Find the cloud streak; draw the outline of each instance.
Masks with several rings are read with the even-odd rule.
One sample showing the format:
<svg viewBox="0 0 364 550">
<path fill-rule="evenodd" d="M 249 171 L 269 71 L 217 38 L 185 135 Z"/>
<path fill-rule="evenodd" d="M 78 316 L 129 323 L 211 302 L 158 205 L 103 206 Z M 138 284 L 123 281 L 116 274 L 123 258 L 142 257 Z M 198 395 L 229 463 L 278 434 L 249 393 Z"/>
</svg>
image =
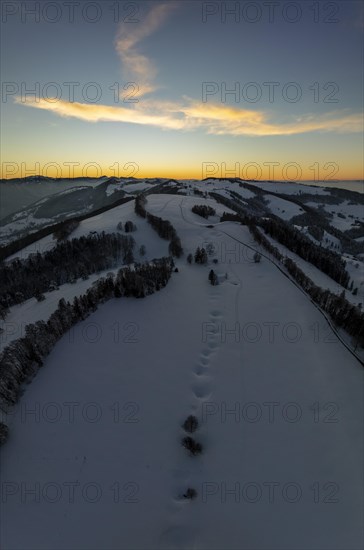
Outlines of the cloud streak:
<svg viewBox="0 0 364 550">
<path fill-rule="evenodd" d="M 153 82 L 157 74 L 157 70 L 152 62 L 146 56 L 139 52 L 138 47 L 141 41 L 148 37 L 159 29 L 165 22 L 169 16 L 178 6 L 177 2 L 171 1 L 167 3 L 153 5 L 144 21 L 138 24 L 137 28 L 133 25 L 121 25 L 117 36 L 115 46 L 122 63 L 124 72 L 130 80 L 137 83 L 139 87 L 139 97 L 156 90 L 157 88 Z"/>
<path fill-rule="evenodd" d="M 304 116 L 287 118 L 283 121 L 273 121 L 271 116 L 261 110 L 249 110 L 221 104 L 205 103 L 188 98 L 176 102 L 160 101 L 146 98 L 128 107 L 61 101 L 34 100 L 30 95 L 25 98 L 14 98 L 17 104 L 50 112 L 60 117 L 76 119 L 87 122 L 110 122 L 136 124 L 157 127 L 164 130 L 187 131 L 201 131 L 213 135 L 252 136 L 287 136 L 312 132 L 354 133 L 363 131 L 363 116 L 359 113 L 351 113 L 347 110 L 335 111 L 327 114 L 317 115 L 308 114 Z M 152 61 L 139 51 L 141 42 L 159 29 L 179 5 L 178 1 L 171 0 L 167 3 L 153 4 L 145 18 L 137 26 L 124 24 L 120 26 L 115 43 L 116 50 L 120 58 L 125 74 L 139 86 L 139 98 L 156 90 L 155 79 L 158 72 Z"/>
<path fill-rule="evenodd" d="M 130 108 L 116 106 L 89 104 L 62 101 L 52 102 L 45 100 L 36 100 L 30 96 L 25 100 L 19 97 L 14 100 L 21 105 L 51 112 L 61 117 L 72 118 L 88 122 L 112 122 L 136 124 L 152 126 L 167 130 L 193 131 L 200 130 L 213 135 L 254 136 L 286 136 L 314 132 L 356 133 L 362 131 L 363 123 L 363 115 L 359 113 L 351 113 L 347 111 L 336 111 L 323 115 L 309 115 L 290 118 L 286 123 L 271 122 L 267 114 L 262 111 L 253 111 L 231 107 L 226 105 L 200 103 L 190 100 L 184 104 L 153 101 L 143 101 L 143 104 L 139 103 Z"/>
</svg>

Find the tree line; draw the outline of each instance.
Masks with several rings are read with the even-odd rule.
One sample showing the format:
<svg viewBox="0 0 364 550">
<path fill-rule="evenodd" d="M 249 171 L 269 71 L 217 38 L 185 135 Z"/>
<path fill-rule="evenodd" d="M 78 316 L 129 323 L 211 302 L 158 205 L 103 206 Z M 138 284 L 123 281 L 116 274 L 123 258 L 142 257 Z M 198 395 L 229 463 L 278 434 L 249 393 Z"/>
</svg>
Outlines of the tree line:
<svg viewBox="0 0 364 550">
<path fill-rule="evenodd" d="M 58 241 L 61 241 L 67 239 L 70 234 L 81 224 L 78 220 L 74 220 L 70 219 L 72 220 L 67 220 L 59 224 L 59 225 L 55 230 L 53 233 L 53 237 Z"/>
<path fill-rule="evenodd" d="M 259 225 L 271 236 L 290 250 L 305 260 L 311 263 L 345 288 L 348 288 L 350 277 L 346 269 L 346 263 L 341 256 L 334 252 L 317 245 L 295 228 L 277 219 L 268 218 L 259 220 Z"/>
<path fill-rule="evenodd" d="M 134 269 L 129 267 L 121 268 L 115 277 L 111 274 L 100 279 L 82 295 L 74 298 L 72 303 L 61 299 L 56 310 L 47 321 L 39 321 L 25 326 L 25 335 L 6 346 L 0 356 L 0 407 L 4 410 L 18 401 L 22 385 L 31 379 L 36 373 L 58 340 L 74 325 L 87 317 L 96 310 L 98 305 L 114 297 L 122 297 L 133 296 L 137 298 L 142 298 L 163 288 L 169 281 L 174 264 L 172 258 L 160 258 L 148 264 L 135 264 Z"/>
<path fill-rule="evenodd" d="M 134 210 L 136 214 L 143 218 L 147 219 L 148 223 L 153 227 L 161 238 L 165 239 L 170 241 L 169 248 L 169 253 L 173 256 L 178 258 L 183 255 L 183 250 L 181 241 L 175 229 L 169 220 L 165 220 L 157 216 L 148 213 L 145 207 L 147 200 L 145 195 L 141 194 L 136 197 Z"/>
<path fill-rule="evenodd" d="M 75 282 L 79 278 L 86 279 L 90 274 L 111 268 L 121 262 L 128 264 L 134 262 L 133 251 L 135 242 L 132 237 L 115 233 L 107 234 L 103 231 L 101 234 L 89 235 L 58 243 L 53 249 L 42 253 L 31 254 L 28 258 L 22 260 L 17 258 L 10 262 L 0 265 L 0 308 L 5 309 L 22 302 L 34 296 L 40 298 L 44 292 L 51 290 L 65 283 Z"/>
<path fill-rule="evenodd" d="M 230 215 L 224 212 L 221 221 L 240 221 L 240 223 L 249 226 L 260 226 L 272 237 L 293 252 L 305 260 L 311 263 L 345 288 L 348 288 L 350 281 L 350 276 L 346 269 L 346 263 L 338 253 L 317 245 L 310 239 L 302 233 L 284 221 L 273 215 L 266 217 L 259 217 L 248 214 L 239 206 L 234 205 L 233 201 L 214 193 L 210 193 L 211 196 L 223 204 L 236 212 L 237 216 Z"/>
<path fill-rule="evenodd" d="M 13 241 L 6 245 L 0 246 L 0 261 L 4 260 L 11 255 L 36 242 L 42 238 L 55 232 L 62 228 L 65 221 L 46 226 L 41 229 L 28 234 Z M 115 201 L 112 203 L 82 215 L 73 217 L 72 220 L 79 222 L 90 218 L 116 207 L 117 206 L 133 200 L 133 197 L 125 197 Z"/>
<path fill-rule="evenodd" d="M 273 246 L 265 236 L 254 226 L 250 226 L 249 228 L 256 241 L 263 246 L 279 260 L 283 263 L 289 273 L 293 278 L 322 310 L 329 314 L 337 326 L 346 330 L 355 341 L 355 343 L 364 348 L 364 315 L 360 308 L 350 303 L 345 297 L 345 290 L 339 296 L 327 289 L 323 289 L 315 284 L 297 265 L 294 261 L 282 255 L 277 248 Z"/>
<path fill-rule="evenodd" d="M 210 216 L 212 216 L 216 214 L 216 213 L 215 209 L 210 206 L 206 205 L 194 205 L 192 208 L 192 212 L 206 219 Z"/>
</svg>

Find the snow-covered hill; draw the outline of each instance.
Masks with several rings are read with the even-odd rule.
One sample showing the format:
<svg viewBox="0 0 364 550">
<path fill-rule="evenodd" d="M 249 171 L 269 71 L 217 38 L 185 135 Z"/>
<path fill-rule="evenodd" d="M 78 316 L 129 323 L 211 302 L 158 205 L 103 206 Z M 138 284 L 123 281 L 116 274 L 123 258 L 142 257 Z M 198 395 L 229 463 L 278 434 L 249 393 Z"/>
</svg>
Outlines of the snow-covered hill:
<svg viewBox="0 0 364 550">
<path fill-rule="evenodd" d="M 108 179 L 107 177 L 97 178 L 56 179 L 44 177 L 29 177 L 29 178 L 9 180 L 0 180 L 0 196 L 1 200 L 0 213 L 0 220 L 27 207 L 33 203 L 61 192 L 66 191 L 73 187 L 84 186 L 93 188 L 99 185 Z"/>
<path fill-rule="evenodd" d="M 232 221 L 219 222 L 220 215 L 231 210 L 210 197 L 202 197 L 186 185 L 186 194 L 149 194 L 146 210 L 171 222 L 181 240 L 185 255 L 175 261 L 178 270 L 164 289 L 143 299 L 129 298 L 112 299 L 62 337 L 16 406 L 5 417 L 11 433 L 1 452 L 2 479 L 1 544 L 5 549 L 173 549 L 211 549 L 358 550 L 363 547 L 362 515 L 363 505 L 363 367 L 338 338 L 315 305 L 274 262 L 263 256 L 258 264 L 252 259 L 257 245 L 247 227 Z M 145 220 L 135 215 L 133 201 L 83 221 L 70 237 L 116 231 L 117 222 L 131 220 L 138 226 L 133 234 L 137 251 L 143 243 L 146 248 L 145 260 L 166 255 L 169 242 L 159 237 Z M 71 299 L 104 274 L 100 273 L 75 284 L 61 285 L 58 291 L 49 292 L 42 303 L 32 299 L 12 308 L 4 326 L 9 340 L 22 323 L 48 317 L 60 297 Z M 184 420 L 192 413 L 199 419 L 199 428 L 193 435 L 203 446 L 203 454 L 191 457 L 181 444 Z M 200 246 L 211 249 L 207 265 L 189 264 L 185 259 Z M 217 211 L 208 221 L 190 211 L 194 204 L 207 204 Z M 41 251 L 56 246 L 51 236 L 31 245 Z M 182 498 L 189 487 L 198 491 L 194 501 Z M 213 287 L 207 278 L 213 268 L 220 283 Z M 251 191 L 236 185 L 249 201 Z M 215 191 L 232 195 L 217 182 Z M 26 258 L 33 250 L 29 248 L 16 255 Z"/>
</svg>

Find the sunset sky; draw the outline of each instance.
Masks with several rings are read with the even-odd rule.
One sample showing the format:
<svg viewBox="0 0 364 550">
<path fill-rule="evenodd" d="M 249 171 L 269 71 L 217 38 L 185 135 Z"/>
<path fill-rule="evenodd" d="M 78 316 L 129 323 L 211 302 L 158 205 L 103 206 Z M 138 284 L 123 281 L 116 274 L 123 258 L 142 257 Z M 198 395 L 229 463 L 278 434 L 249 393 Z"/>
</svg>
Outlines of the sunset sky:
<svg viewBox="0 0 364 550">
<path fill-rule="evenodd" d="M 76 2 L 72 11 L 66 2 L 2 2 L 2 178 L 20 177 L 37 173 L 54 177 L 112 175 L 118 176 L 191 178 L 235 176 L 260 179 L 363 179 L 363 120 L 362 116 L 363 72 L 363 10 L 361 2 L 215 2 L 183 1 L 106 2 Z M 235 89 L 236 94 L 223 92 Z"/>
</svg>

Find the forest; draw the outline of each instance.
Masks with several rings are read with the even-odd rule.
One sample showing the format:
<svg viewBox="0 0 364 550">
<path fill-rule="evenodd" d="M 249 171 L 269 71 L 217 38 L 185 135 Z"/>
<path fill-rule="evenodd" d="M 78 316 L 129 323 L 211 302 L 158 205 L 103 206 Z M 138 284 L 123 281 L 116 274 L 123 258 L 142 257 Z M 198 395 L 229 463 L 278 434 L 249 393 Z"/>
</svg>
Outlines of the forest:
<svg viewBox="0 0 364 550">
<path fill-rule="evenodd" d="M 342 257 L 334 252 L 316 244 L 311 241 L 299 231 L 288 224 L 276 219 L 266 218 L 259 220 L 259 225 L 272 237 L 305 260 L 311 263 L 345 288 L 348 288 L 350 277 L 346 270 L 346 264 Z"/>
<path fill-rule="evenodd" d="M 169 281 L 174 264 L 172 258 L 160 258 L 148 264 L 135 264 L 134 270 L 129 267 L 121 268 L 115 277 L 111 274 L 100 279 L 82 295 L 74 298 L 72 303 L 61 299 L 56 310 L 52 314 L 47 321 L 39 321 L 25 326 L 25 336 L 13 341 L 5 347 L 0 356 L 0 406 L 3 411 L 18 401 L 22 385 L 34 376 L 58 340 L 73 326 L 87 317 L 96 310 L 98 305 L 114 297 L 118 298 L 132 296 L 138 298 L 142 298 L 162 289 Z"/>
<path fill-rule="evenodd" d="M 216 214 L 216 213 L 215 209 L 214 209 L 208 205 L 194 205 L 192 208 L 192 212 L 206 219 L 210 216 L 212 216 Z"/>
<path fill-rule="evenodd" d="M 43 253 L 32 254 L 24 259 L 15 259 L 0 266 L 0 306 L 3 311 L 32 297 L 41 298 L 43 293 L 54 289 L 62 284 L 75 282 L 79 278 L 85 279 L 91 274 L 111 268 L 121 263 L 129 264 L 133 262 L 133 250 L 135 242 L 132 237 L 115 233 L 108 234 L 102 233 L 75 238 L 58 243 L 54 248 Z"/>
</svg>

